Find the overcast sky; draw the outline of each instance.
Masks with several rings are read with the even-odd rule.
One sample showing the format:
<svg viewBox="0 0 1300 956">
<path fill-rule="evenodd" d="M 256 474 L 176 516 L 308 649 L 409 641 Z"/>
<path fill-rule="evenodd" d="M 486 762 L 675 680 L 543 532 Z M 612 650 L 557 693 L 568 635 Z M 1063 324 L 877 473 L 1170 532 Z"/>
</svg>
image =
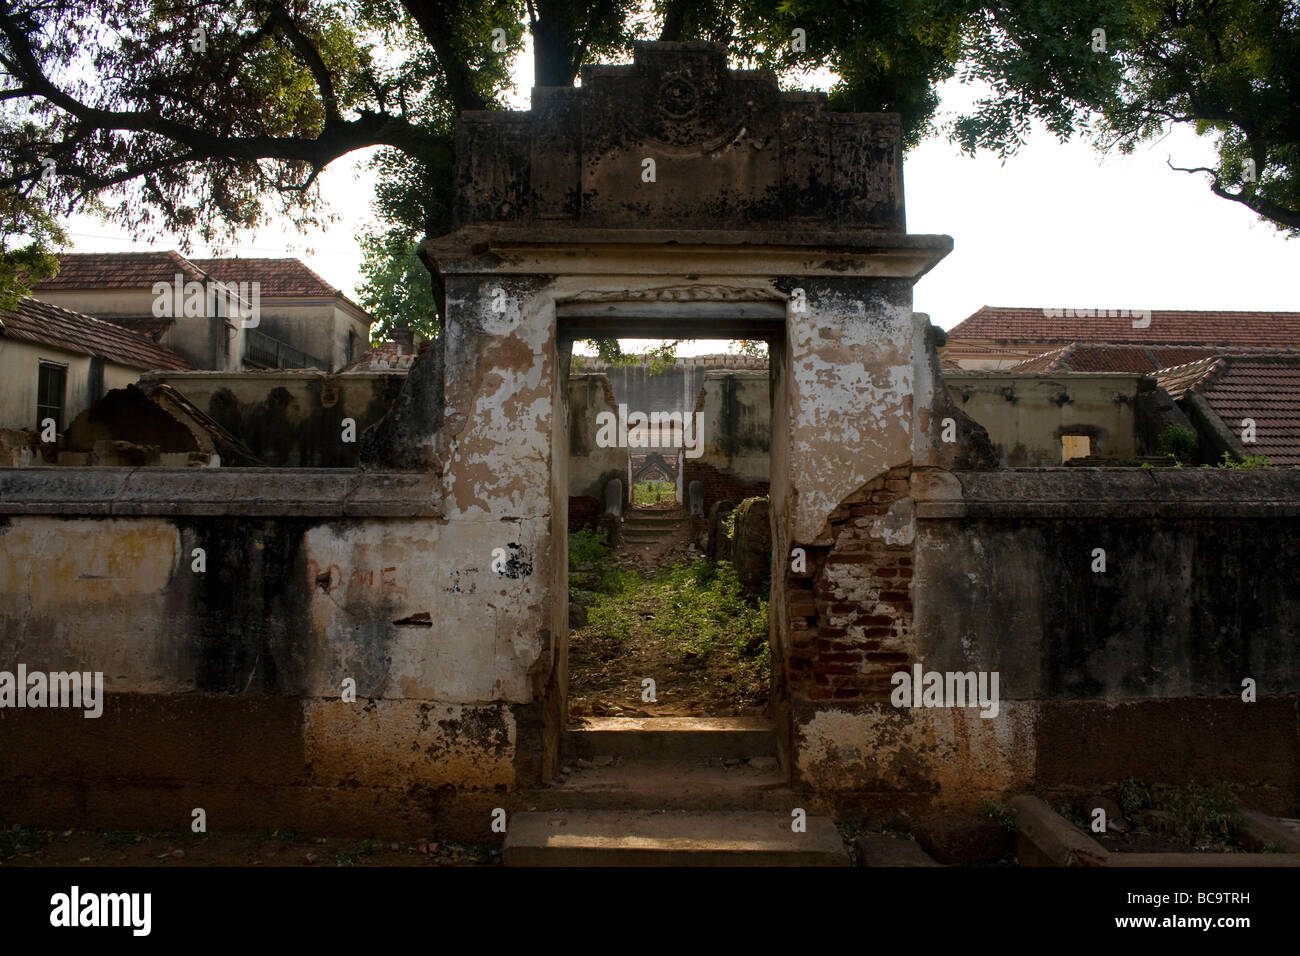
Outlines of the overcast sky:
<svg viewBox="0 0 1300 956">
<path fill-rule="evenodd" d="M 946 234 L 954 237 L 954 251 L 915 286 L 915 308 L 948 329 L 983 305 L 1136 309 L 1300 310 L 1300 241 L 1289 241 L 1245 208 L 1212 195 L 1203 176 L 1171 171 L 1166 164 L 1196 166 L 1213 164 L 1211 143 L 1181 128 L 1127 156 L 1099 153 L 1083 139 L 1061 144 L 1046 130 L 1036 130 L 1018 154 L 1005 162 L 984 153 L 971 160 L 943 138 L 931 138 L 909 153 L 903 162 L 908 232 Z M 248 256 L 298 256 L 327 280 L 355 297 L 362 261 L 355 236 L 369 223 L 373 179 L 366 171 L 367 150 L 338 161 L 321 175 L 323 194 L 340 220 L 328 228 L 302 237 L 284 222 L 238 241 L 228 252 Z M 133 245 L 123 232 L 92 218 L 80 217 L 70 223 L 75 252 L 176 248 L 175 237 L 162 237 L 152 246 Z M 966 106 L 977 91 L 954 80 L 941 87 L 941 117 Z M 512 105 L 526 109 L 531 82 L 531 55 L 518 59 L 519 93 Z M 681 348 L 683 354 L 718 350 L 716 343 Z M 199 245 L 192 254 L 204 257 L 211 250 Z"/>
</svg>

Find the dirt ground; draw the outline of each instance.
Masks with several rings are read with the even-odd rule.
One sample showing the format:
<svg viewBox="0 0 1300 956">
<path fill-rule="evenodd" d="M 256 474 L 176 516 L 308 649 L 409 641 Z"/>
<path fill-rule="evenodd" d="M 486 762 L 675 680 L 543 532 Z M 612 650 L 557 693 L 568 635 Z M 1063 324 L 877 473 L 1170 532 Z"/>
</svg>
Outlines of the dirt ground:
<svg viewBox="0 0 1300 956">
<path fill-rule="evenodd" d="M 142 833 L 144 832 L 70 829 L 62 831 L 10 826 L 0 831 L 0 867 L 45 866 L 117 866 L 148 867 L 261 866 L 265 867 L 330 866 L 467 866 L 499 864 L 501 851 L 492 845 L 443 842 L 401 843 L 350 838 L 311 838 L 285 831 L 251 834 Z"/>
<path fill-rule="evenodd" d="M 692 659 L 683 660 L 663 639 L 649 636 L 634 643 L 616 641 L 589 628 L 570 635 L 570 718 L 590 716 L 656 717 L 679 716 L 761 716 L 766 713 L 767 693 L 766 685 L 755 686 L 734 658 L 715 651 L 705 663 Z M 642 680 L 649 675 L 656 681 L 656 702 L 642 701 Z"/>
</svg>

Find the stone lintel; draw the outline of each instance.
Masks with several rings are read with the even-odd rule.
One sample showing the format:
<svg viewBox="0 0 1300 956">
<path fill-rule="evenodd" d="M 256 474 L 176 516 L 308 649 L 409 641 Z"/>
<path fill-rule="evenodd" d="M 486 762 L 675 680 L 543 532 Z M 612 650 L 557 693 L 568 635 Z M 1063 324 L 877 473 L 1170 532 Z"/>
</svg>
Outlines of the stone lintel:
<svg viewBox="0 0 1300 956">
<path fill-rule="evenodd" d="M 952 250 L 952 237 L 940 235 L 914 235 L 874 231 L 752 232 L 729 230 L 686 230 L 495 228 L 472 227 L 420 243 L 419 253 L 432 270 L 444 275 L 507 274 L 592 275 L 626 274 L 641 275 L 856 276 L 919 279 Z"/>
</svg>

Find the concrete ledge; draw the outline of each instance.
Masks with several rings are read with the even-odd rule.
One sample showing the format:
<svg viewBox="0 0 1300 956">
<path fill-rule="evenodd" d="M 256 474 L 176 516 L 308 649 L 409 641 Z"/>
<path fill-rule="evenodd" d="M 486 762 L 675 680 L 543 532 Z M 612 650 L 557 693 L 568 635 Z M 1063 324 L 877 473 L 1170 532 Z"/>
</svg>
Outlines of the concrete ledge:
<svg viewBox="0 0 1300 956">
<path fill-rule="evenodd" d="M 1292 829 L 1275 818 L 1254 810 L 1241 810 L 1243 835 L 1251 849 L 1262 851 L 1269 843 L 1281 846 L 1286 854 L 1300 854 L 1300 831 Z"/>
<path fill-rule="evenodd" d="M 1022 866 L 1075 866 L 1094 867 L 1107 865 L 1112 856 L 1107 850 L 1061 817 L 1039 798 L 1022 794 L 1008 802 L 1015 814 L 1017 859 Z"/>
<path fill-rule="evenodd" d="M 44 467 L 0 470 L 0 514 L 20 514 L 136 516 L 186 516 L 347 517 L 383 516 L 402 517 L 439 517 L 442 513 L 440 480 L 437 475 L 401 472 L 367 472 L 360 469 L 199 469 Z"/>
<path fill-rule="evenodd" d="M 1067 467 L 954 473 L 961 486 L 961 498 L 918 503 L 916 515 L 919 519 L 982 518 L 1270 518 L 1300 516 L 1300 469 L 1231 470 L 1212 468 L 1157 469 Z"/>
<path fill-rule="evenodd" d="M 916 841 L 904 838 L 877 833 L 863 833 L 856 836 L 854 843 L 863 867 L 938 867 L 943 866 L 925 852 Z"/>
</svg>

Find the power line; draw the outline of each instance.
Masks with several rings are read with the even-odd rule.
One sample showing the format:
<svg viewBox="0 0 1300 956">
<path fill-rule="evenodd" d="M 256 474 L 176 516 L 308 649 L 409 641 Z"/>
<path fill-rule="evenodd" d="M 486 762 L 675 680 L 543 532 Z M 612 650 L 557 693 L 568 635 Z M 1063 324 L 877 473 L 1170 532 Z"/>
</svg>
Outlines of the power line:
<svg viewBox="0 0 1300 956">
<path fill-rule="evenodd" d="M 238 245 L 224 247 L 233 250 L 239 250 L 253 252 L 282 253 L 292 255 L 342 255 L 359 256 L 361 251 L 335 250 L 328 250 L 307 252 L 303 250 L 285 249 L 277 249 L 254 246 Z M 135 245 L 139 243 L 132 239 L 126 237 L 68 232 L 71 237 L 123 242 Z M 202 246 L 210 251 L 213 247 L 209 243 Z"/>
</svg>

